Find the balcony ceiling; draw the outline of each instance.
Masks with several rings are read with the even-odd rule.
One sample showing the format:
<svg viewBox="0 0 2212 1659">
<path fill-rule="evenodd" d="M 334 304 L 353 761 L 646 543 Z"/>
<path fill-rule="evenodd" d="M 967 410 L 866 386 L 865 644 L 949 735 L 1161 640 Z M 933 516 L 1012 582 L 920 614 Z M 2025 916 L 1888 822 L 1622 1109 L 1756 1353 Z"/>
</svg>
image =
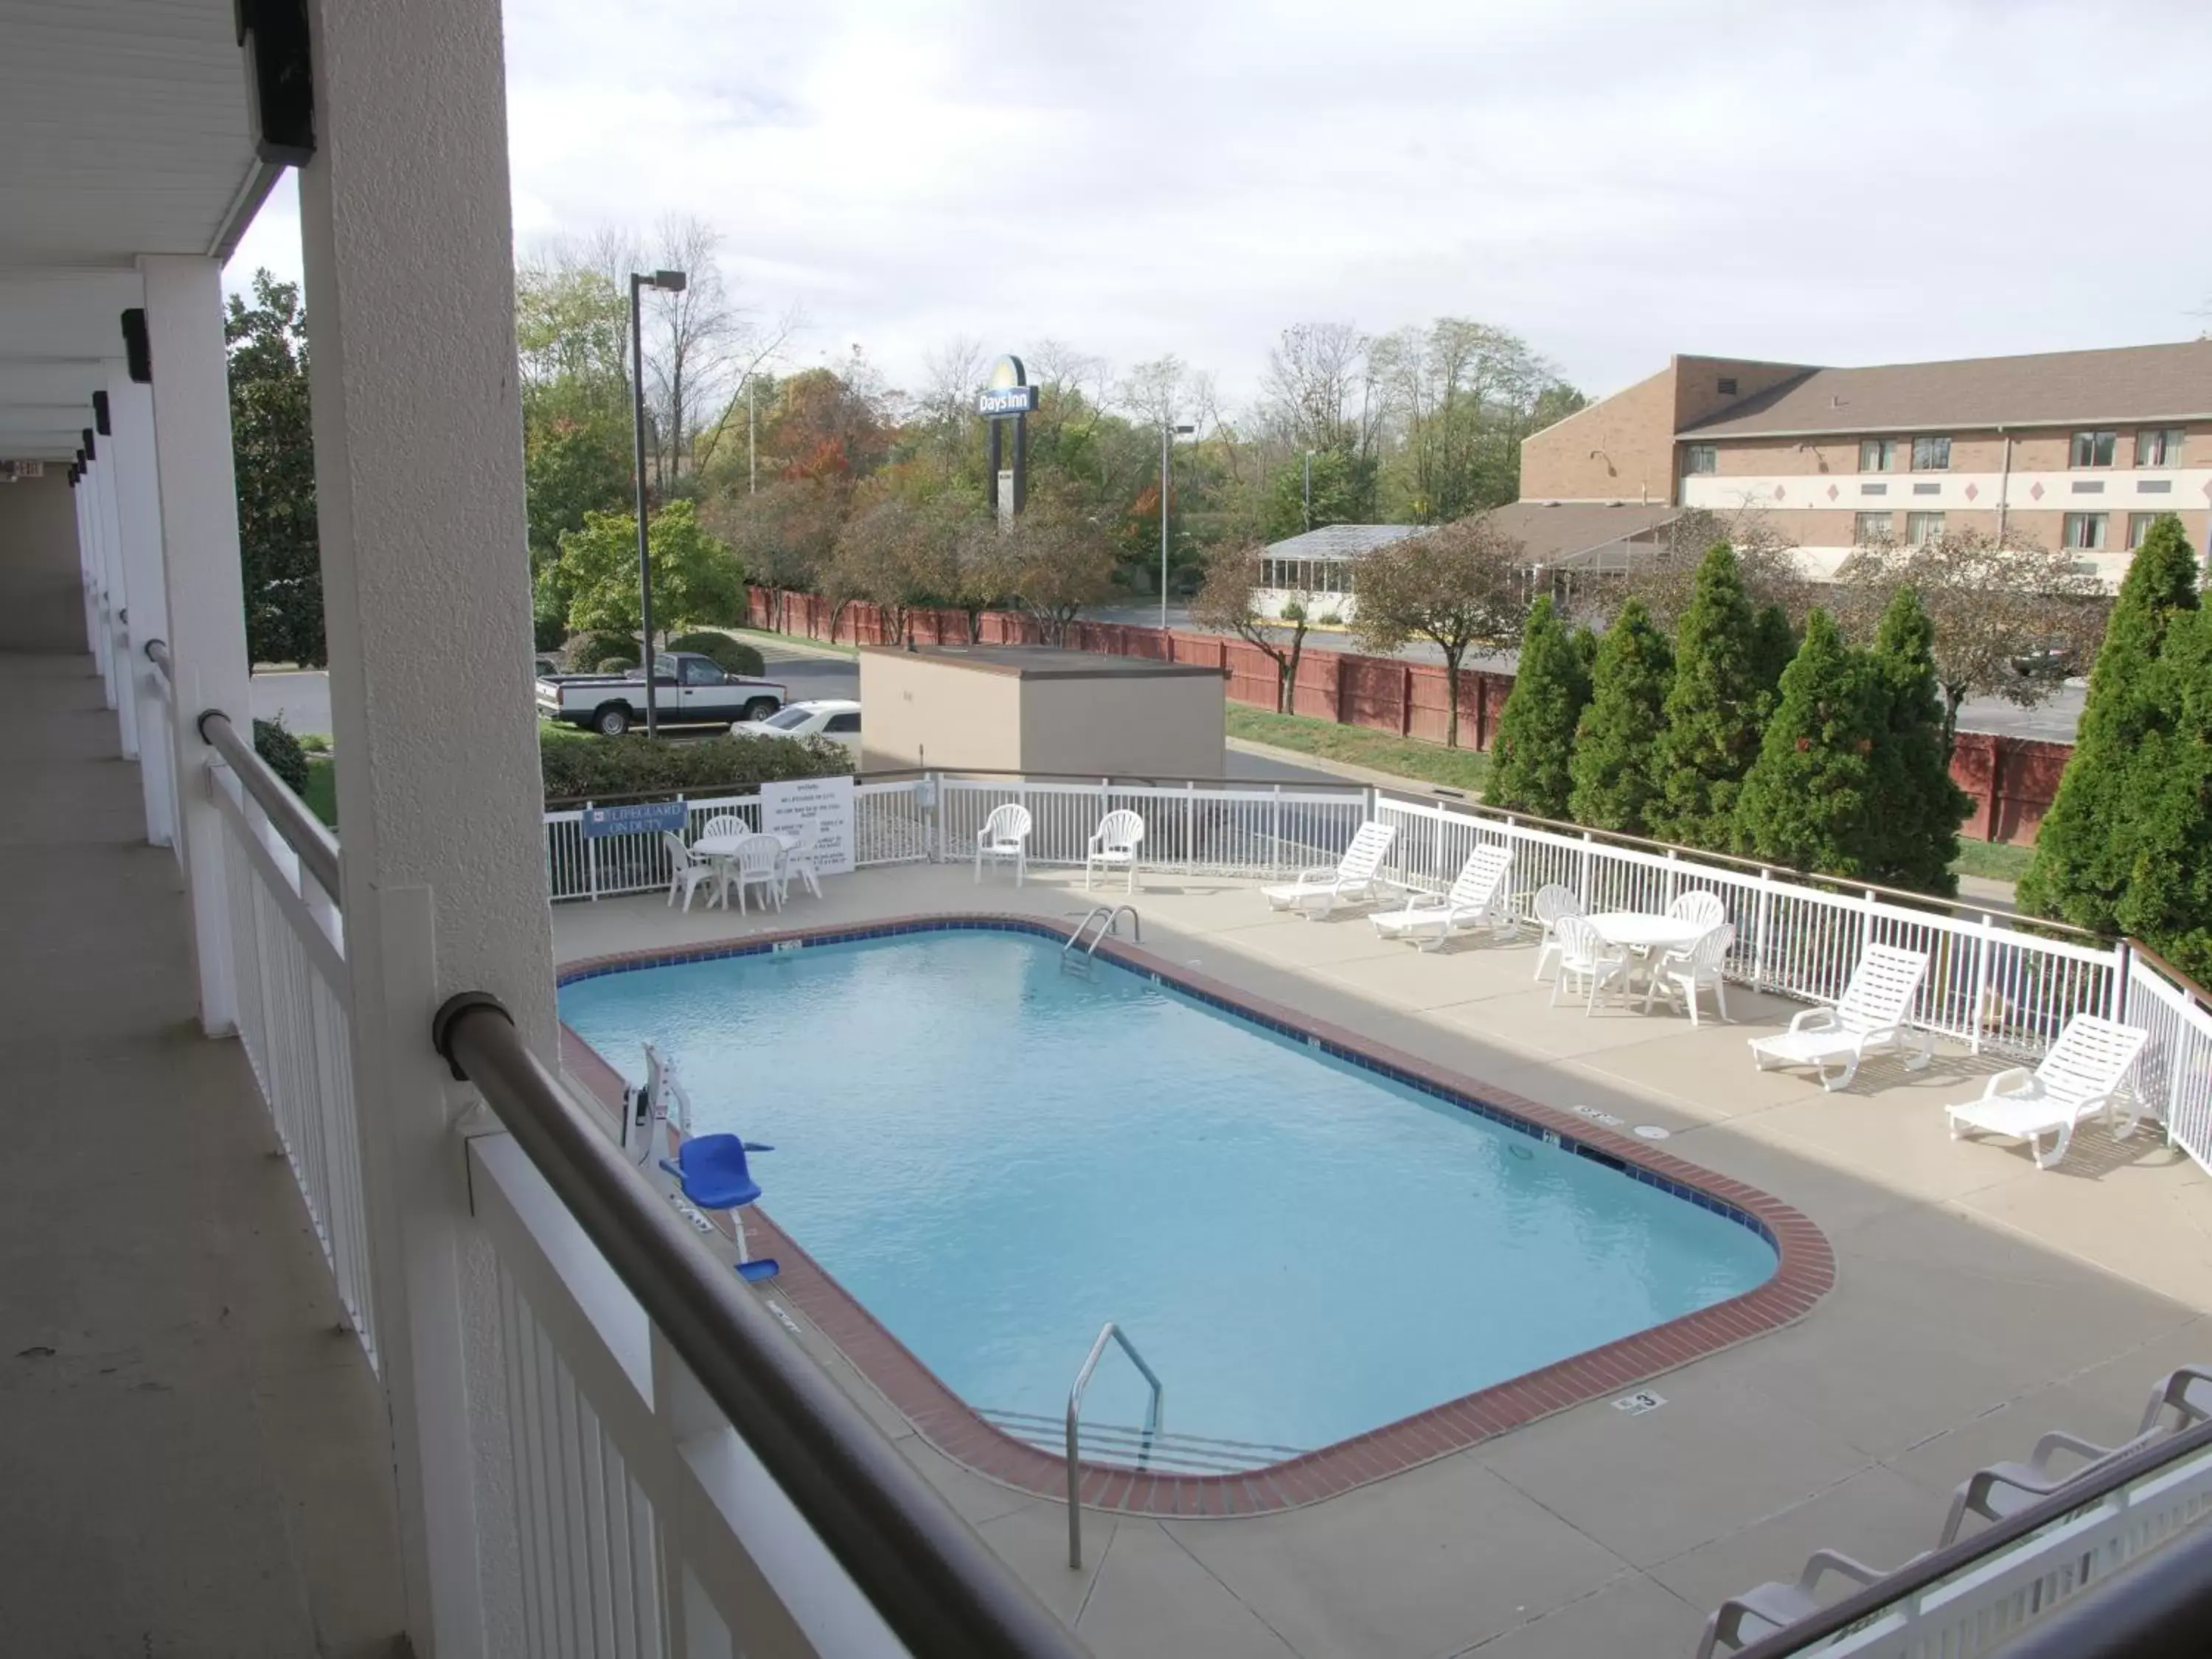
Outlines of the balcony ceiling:
<svg viewBox="0 0 2212 1659">
<path fill-rule="evenodd" d="M 105 360 L 120 357 L 119 311 L 143 302 L 134 262 L 141 253 L 226 255 L 273 176 L 255 160 L 249 136 L 244 61 L 234 33 L 233 0 L 0 0 L 0 459 L 64 459 L 74 454 Z"/>
</svg>

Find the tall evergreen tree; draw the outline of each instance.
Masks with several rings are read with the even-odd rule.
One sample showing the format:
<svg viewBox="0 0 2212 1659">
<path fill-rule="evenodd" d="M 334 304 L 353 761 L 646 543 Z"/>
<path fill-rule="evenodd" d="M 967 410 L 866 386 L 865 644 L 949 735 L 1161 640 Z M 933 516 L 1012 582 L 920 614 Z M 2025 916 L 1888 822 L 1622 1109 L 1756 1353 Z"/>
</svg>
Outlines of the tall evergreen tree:
<svg viewBox="0 0 2212 1659">
<path fill-rule="evenodd" d="M 1567 817 L 1572 784 L 1570 770 L 1577 724 L 1590 694 L 1589 679 L 1576 646 L 1558 618 L 1549 595 L 1538 599 L 1525 626 L 1514 684 L 1500 715 L 1485 799 L 1489 805 L 1553 818 Z"/>
<path fill-rule="evenodd" d="M 252 305 L 238 294 L 228 297 L 225 321 L 241 568 L 249 658 L 252 663 L 290 662 L 303 667 L 321 667 L 326 659 L 308 382 L 308 349 L 299 287 L 277 282 L 264 270 L 255 272 Z"/>
<path fill-rule="evenodd" d="M 2154 677 L 2154 696 L 2167 714 L 2171 728 L 2150 733 L 2138 751 L 2134 795 L 2133 857 L 2116 912 L 2118 924 L 2201 982 L 2212 979 L 2212 613 L 2185 610 L 2173 616 Z"/>
<path fill-rule="evenodd" d="M 1872 875 L 1882 882 L 1948 896 L 1956 892 L 1956 875 L 1948 866 L 1958 855 L 1958 828 L 1972 802 L 1949 776 L 1944 709 L 1934 657 L 1935 626 L 1910 585 L 1899 586 L 1882 618 L 1872 660 L 1886 706 L 1875 752 L 1880 849 Z"/>
<path fill-rule="evenodd" d="M 1743 854 L 1790 867 L 1844 876 L 1871 876 L 1881 855 L 1880 817 L 1875 755 L 1887 697 L 1869 656 L 1849 647 L 1826 612 L 1816 610 L 1808 616 L 1803 643 L 1780 681 L 1780 702 L 1766 728 L 1759 759 L 1744 779 L 1735 807 L 1735 848 Z"/>
<path fill-rule="evenodd" d="M 1664 705 L 1673 673 L 1672 650 L 1640 601 L 1631 598 L 1603 637 L 1595 664 L 1591 696 L 1578 721 L 1571 765 L 1570 816 L 1589 827 L 1637 835 L 1647 832 L 1646 811 L 1658 785 L 1651 768 L 1656 739 L 1664 727 Z"/>
<path fill-rule="evenodd" d="M 2177 516 L 2163 515 L 2154 522 L 2135 556 L 2119 592 L 2092 676 L 2074 752 L 2062 777 L 2056 799 L 2039 828 L 2035 857 L 2017 890 L 2021 907 L 2030 914 L 2056 917 L 2098 932 L 2117 931 L 2118 906 L 2135 863 L 2132 830 L 2137 809 L 2138 762 L 2147 741 L 2167 722 L 2159 702 L 2158 663 L 2174 617 L 2198 608 L 2198 564 Z"/>
<path fill-rule="evenodd" d="M 1765 715 L 1758 627 L 1734 552 L 1724 541 L 1710 549 L 1699 568 L 1691 603 L 1682 616 L 1674 652 L 1675 672 L 1666 705 L 1666 726 L 1656 748 L 1653 764 L 1661 790 L 1646 813 L 1652 835 L 1691 845 L 1720 848 L 1729 843 L 1737 795 L 1745 776 L 1759 754 L 1759 729 Z"/>
<path fill-rule="evenodd" d="M 1753 673 L 1764 697 L 1761 726 L 1778 700 L 1779 681 L 1796 651 L 1797 641 L 1786 611 L 1778 604 L 1770 604 L 1759 609 L 1754 619 L 1752 653 Z"/>
</svg>

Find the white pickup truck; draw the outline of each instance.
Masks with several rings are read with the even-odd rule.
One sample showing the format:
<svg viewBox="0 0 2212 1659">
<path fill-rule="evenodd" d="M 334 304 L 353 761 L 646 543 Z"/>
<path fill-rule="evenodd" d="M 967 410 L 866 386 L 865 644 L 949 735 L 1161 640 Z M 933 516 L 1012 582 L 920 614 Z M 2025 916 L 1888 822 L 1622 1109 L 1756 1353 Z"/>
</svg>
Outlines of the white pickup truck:
<svg viewBox="0 0 2212 1659">
<path fill-rule="evenodd" d="M 723 723 L 765 720 L 782 708 L 787 688 L 781 683 L 727 673 L 703 654 L 665 652 L 654 655 L 651 695 L 656 720 L 665 725 Z M 540 676 L 536 679 L 536 700 L 541 716 L 614 737 L 645 722 L 647 687 L 641 670 L 624 674 L 578 674 Z"/>
</svg>

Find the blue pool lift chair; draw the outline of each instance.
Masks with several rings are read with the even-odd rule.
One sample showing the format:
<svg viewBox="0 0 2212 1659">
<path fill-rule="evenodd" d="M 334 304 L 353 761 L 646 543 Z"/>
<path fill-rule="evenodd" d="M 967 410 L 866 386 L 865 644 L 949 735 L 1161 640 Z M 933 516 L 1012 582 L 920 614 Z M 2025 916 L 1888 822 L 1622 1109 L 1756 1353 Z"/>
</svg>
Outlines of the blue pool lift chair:
<svg viewBox="0 0 2212 1659">
<path fill-rule="evenodd" d="M 659 1167 L 674 1177 L 684 1198 L 701 1212 L 728 1212 L 733 1225 L 738 1251 L 736 1270 L 750 1283 L 775 1278 L 781 1269 L 775 1258 L 750 1258 L 742 1211 L 762 1197 L 762 1189 L 750 1172 L 748 1154 L 774 1150 L 730 1133 L 693 1134 L 690 1103 L 671 1061 L 650 1042 L 644 1045 L 647 1075 L 644 1087 L 629 1091 L 623 1127 L 624 1149 L 641 1169 L 659 1151 L 674 1153 L 659 1157 Z"/>
</svg>

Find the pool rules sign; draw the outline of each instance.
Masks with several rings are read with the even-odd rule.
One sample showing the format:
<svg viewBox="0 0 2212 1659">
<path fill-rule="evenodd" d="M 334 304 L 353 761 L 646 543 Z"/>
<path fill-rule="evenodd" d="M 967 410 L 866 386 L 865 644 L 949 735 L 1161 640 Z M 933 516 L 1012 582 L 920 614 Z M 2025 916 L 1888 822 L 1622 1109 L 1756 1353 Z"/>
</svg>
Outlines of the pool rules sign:
<svg viewBox="0 0 2212 1659">
<path fill-rule="evenodd" d="M 763 782 L 760 793 L 762 829 L 772 834 L 795 836 L 802 846 L 812 842 L 811 862 L 820 875 L 852 873 L 855 867 L 853 777 L 842 776 Z"/>
</svg>

